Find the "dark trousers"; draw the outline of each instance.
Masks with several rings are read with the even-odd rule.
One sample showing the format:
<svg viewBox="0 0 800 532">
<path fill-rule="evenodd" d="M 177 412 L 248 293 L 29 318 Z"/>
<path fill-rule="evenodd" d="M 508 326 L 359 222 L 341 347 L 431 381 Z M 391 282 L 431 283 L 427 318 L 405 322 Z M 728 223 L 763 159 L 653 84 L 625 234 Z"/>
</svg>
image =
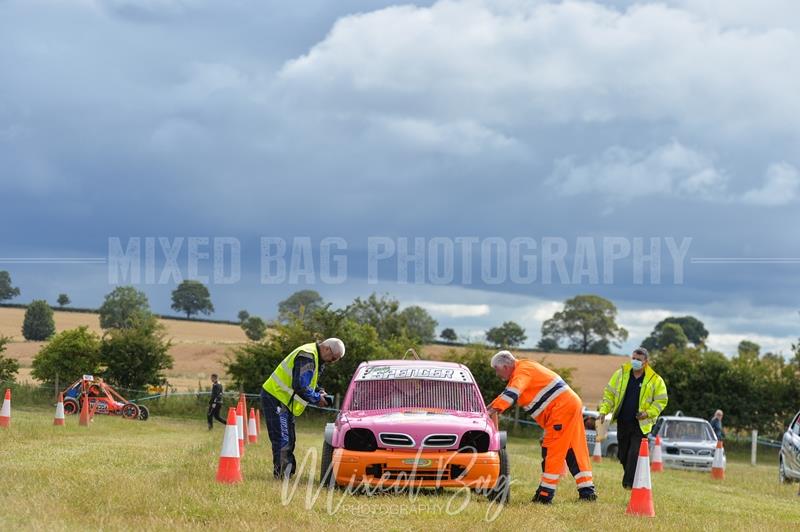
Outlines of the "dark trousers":
<svg viewBox="0 0 800 532">
<path fill-rule="evenodd" d="M 647 436 L 642 433 L 638 422 L 618 422 L 617 434 L 618 442 L 618 458 L 624 469 L 624 473 L 622 483 L 624 487 L 631 488 L 633 485 L 641 441 L 641 440 Z"/>
<path fill-rule="evenodd" d="M 272 447 L 273 461 L 273 474 L 276 479 L 294 475 L 296 467 L 296 462 L 294 454 L 296 437 L 295 432 L 295 421 L 294 416 L 288 408 L 266 391 L 262 390 L 261 395 L 262 412 L 264 413 L 265 422 Z"/>
<path fill-rule="evenodd" d="M 207 419 L 209 428 L 213 428 L 213 421 L 214 419 L 226 426 L 226 420 L 222 418 L 220 414 L 220 410 L 222 406 L 222 403 L 211 403 L 208 408 L 207 415 Z"/>
</svg>

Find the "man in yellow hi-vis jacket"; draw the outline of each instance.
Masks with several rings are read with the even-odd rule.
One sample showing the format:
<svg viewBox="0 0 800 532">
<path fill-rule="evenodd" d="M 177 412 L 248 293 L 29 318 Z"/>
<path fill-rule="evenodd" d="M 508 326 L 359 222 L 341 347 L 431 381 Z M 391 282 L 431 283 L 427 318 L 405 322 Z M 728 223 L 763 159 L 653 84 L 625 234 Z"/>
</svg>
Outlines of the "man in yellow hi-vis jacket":
<svg viewBox="0 0 800 532">
<path fill-rule="evenodd" d="M 329 399 L 322 388 L 317 386 L 318 379 L 324 368 L 323 364 L 333 364 L 343 357 L 345 352 L 344 342 L 337 338 L 330 338 L 319 343 L 304 344 L 293 351 L 278 365 L 263 385 L 261 392 L 261 403 L 272 447 L 273 457 L 273 474 L 276 479 L 293 475 L 296 463 L 294 455 L 295 439 L 294 417 L 302 414 L 308 404 L 315 404 L 321 406 L 331 406 Z"/>
<path fill-rule="evenodd" d="M 632 488 L 641 440 L 649 434 L 656 420 L 666 407 L 668 400 L 667 389 L 663 380 L 648 364 L 649 353 L 645 348 L 640 347 L 634 350 L 630 361 L 625 363 L 614 373 L 605 389 L 603 398 L 598 409 L 600 414 L 598 422 L 602 423 L 609 412 L 613 414 L 612 420 L 617 420 L 618 457 L 624 469 L 622 484 L 627 490 Z"/>
</svg>

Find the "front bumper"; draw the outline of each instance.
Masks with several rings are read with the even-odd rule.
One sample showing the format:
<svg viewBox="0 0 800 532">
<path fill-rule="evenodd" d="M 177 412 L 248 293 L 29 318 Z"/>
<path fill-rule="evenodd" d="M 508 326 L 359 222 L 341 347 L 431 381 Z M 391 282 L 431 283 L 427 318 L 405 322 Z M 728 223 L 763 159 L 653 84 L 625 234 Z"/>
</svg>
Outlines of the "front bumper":
<svg viewBox="0 0 800 532">
<path fill-rule="evenodd" d="M 461 453 L 454 451 L 380 450 L 369 452 L 352 451 L 339 448 L 334 450 L 332 463 L 336 483 L 341 486 L 365 484 L 387 488 L 412 487 L 466 487 L 478 489 L 485 489 L 494 487 L 499 476 L 500 460 L 498 452 L 473 453 Z"/>
<path fill-rule="evenodd" d="M 710 471 L 712 468 L 713 460 L 713 456 L 682 455 L 662 454 L 663 462 L 665 467 L 679 469 L 705 471 Z"/>
</svg>

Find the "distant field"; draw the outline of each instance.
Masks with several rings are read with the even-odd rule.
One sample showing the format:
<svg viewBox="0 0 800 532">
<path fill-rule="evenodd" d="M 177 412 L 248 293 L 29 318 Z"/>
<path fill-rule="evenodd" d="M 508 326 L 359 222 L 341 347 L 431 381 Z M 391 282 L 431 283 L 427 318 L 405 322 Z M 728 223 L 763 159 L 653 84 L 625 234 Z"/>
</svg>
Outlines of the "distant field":
<svg viewBox="0 0 800 532">
<path fill-rule="evenodd" d="M 229 486 L 213 482 L 223 433 L 219 427 L 209 433 L 199 411 L 197 422 L 155 416 L 144 422 L 97 416 L 89 429 L 77 426 L 77 419 L 70 417 L 65 428 L 52 427 L 52 410 L 16 408 L 9 431 L 0 429 L 0 460 L 4 489 L 0 490 L 0 530 L 186 530 L 190 529 L 351 531 L 367 528 L 380 531 L 411 530 L 481 531 L 550 530 L 649 530 L 662 531 L 689 530 L 794 530 L 800 520 L 800 502 L 796 485 L 779 485 L 775 467 L 730 461 L 724 482 L 710 480 L 710 474 L 669 470 L 653 476 L 655 519 L 630 517 L 624 514 L 629 495 L 620 485 L 621 466 L 609 459 L 592 466 L 600 500 L 594 503 L 579 503 L 572 477 L 561 480 L 554 504 L 547 508 L 529 503 L 540 472 L 540 449 L 535 439 L 511 438 L 508 445 L 513 480 L 511 502 L 491 521 L 496 508 L 483 498 L 447 489 L 441 495 L 425 491 L 412 500 L 408 494 L 348 495 L 341 491 L 323 492 L 315 499 L 318 468 L 311 469 L 311 496 L 306 499 L 308 477 L 304 475 L 293 498 L 284 506 L 281 484 L 271 479 L 271 453 L 266 439 L 247 447 L 243 461 L 244 484 Z M 299 420 L 297 454 L 301 461 L 309 450 L 320 451 L 324 422 L 319 417 Z"/>
<path fill-rule="evenodd" d="M 170 352 L 174 358 L 174 368 L 168 372 L 170 383 L 180 390 L 196 389 L 200 380 L 207 386 L 207 376 L 212 373 L 224 374 L 223 359 L 230 348 L 247 341 L 243 331 L 235 325 L 201 322 L 192 322 L 162 319 L 174 344 Z M 576 368 L 573 373 L 574 383 L 585 403 L 591 407 L 596 407 L 602 396 L 602 391 L 612 372 L 625 360 L 621 357 L 610 356 L 567 354 L 552 354 L 521 351 L 517 355 L 540 361 L 545 358 L 552 366 Z M 20 381 L 30 380 L 31 361 L 44 343 L 24 341 L 20 333 L 25 309 L 0 308 L 0 334 L 13 337 L 15 341 L 7 346 L 6 355 L 17 358 L 21 364 Z M 94 332 L 101 333 L 98 315 L 93 313 L 61 312 L 54 312 L 57 332 L 87 324 Z M 443 357 L 449 350 L 463 351 L 464 347 L 437 345 L 424 346 L 421 355 L 435 359 Z"/>
<path fill-rule="evenodd" d="M 246 337 L 241 329 L 234 325 L 161 319 L 174 345 L 170 351 L 175 360 L 174 368 L 167 373 L 171 384 L 180 390 L 197 389 L 199 379 L 203 380 L 203 385 L 208 385 L 208 375 L 213 372 L 224 374 L 224 368 L 221 362 L 230 348 L 247 341 Z M 11 337 L 15 340 L 7 346 L 6 355 L 18 359 L 21 365 L 20 380 L 30 380 L 30 368 L 33 358 L 45 342 L 29 342 L 24 340 L 21 334 L 21 328 L 24 316 L 24 309 L 8 308 L 0 308 L 0 334 Z M 98 315 L 91 313 L 60 312 L 56 310 L 54 314 L 57 332 L 85 325 L 89 326 L 91 330 L 101 334 Z"/>
</svg>

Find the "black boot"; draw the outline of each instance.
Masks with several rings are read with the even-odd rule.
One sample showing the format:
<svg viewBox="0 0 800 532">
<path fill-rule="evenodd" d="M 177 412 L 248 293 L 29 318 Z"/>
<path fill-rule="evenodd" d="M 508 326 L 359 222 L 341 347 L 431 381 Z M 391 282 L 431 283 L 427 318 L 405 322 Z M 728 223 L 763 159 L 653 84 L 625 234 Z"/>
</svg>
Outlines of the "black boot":
<svg viewBox="0 0 800 532">
<path fill-rule="evenodd" d="M 556 490 L 539 486 L 531 502 L 535 503 L 546 504 L 551 504 Z"/>
<path fill-rule="evenodd" d="M 578 489 L 579 495 L 579 500 L 583 501 L 592 502 L 597 500 L 597 495 L 594 487 L 587 487 Z"/>
</svg>

